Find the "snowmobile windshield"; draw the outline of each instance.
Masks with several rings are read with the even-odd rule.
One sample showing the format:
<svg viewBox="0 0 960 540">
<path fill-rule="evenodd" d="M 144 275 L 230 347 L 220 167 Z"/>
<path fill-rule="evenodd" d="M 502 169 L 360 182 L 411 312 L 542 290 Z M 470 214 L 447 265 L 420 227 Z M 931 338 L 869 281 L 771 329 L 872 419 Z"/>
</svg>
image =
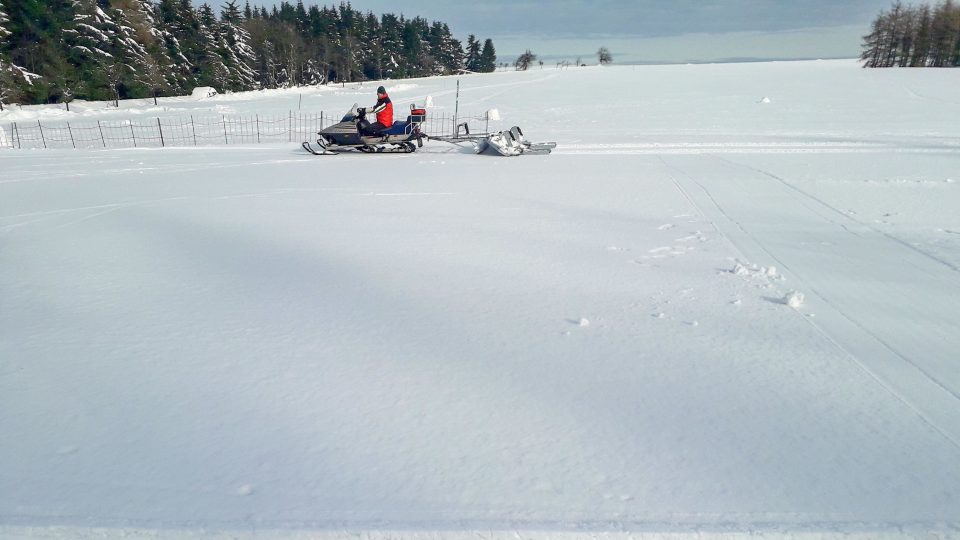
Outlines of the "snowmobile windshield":
<svg viewBox="0 0 960 540">
<path fill-rule="evenodd" d="M 346 112 L 341 121 L 346 122 L 354 121 L 356 118 L 356 112 L 358 108 L 358 103 L 354 103 L 350 109 Z"/>
</svg>

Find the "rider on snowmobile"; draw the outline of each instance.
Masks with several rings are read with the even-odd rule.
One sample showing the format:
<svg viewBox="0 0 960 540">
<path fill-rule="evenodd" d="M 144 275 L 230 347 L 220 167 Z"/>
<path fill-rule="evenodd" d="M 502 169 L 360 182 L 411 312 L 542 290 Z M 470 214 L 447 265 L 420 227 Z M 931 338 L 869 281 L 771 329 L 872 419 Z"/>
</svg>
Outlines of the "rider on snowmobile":
<svg viewBox="0 0 960 540">
<path fill-rule="evenodd" d="M 378 101 L 373 108 L 366 110 L 366 113 L 371 113 L 376 114 L 376 122 L 371 123 L 364 118 L 358 122 L 358 129 L 361 135 L 376 136 L 393 126 L 393 107 L 392 102 L 383 86 L 379 86 L 377 90 Z"/>
</svg>

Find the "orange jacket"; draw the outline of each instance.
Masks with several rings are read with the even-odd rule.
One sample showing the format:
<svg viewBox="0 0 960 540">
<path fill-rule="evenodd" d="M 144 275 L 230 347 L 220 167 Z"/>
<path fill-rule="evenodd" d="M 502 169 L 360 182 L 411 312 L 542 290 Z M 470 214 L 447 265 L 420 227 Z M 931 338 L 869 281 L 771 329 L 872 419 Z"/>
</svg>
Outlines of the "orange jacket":
<svg viewBox="0 0 960 540">
<path fill-rule="evenodd" d="M 389 129 L 393 124 L 393 107 L 392 102 L 388 95 L 381 99 L 378 99 L 377 103 L 371 111 L 376 114 L 376 121 Z"/>
</svg>

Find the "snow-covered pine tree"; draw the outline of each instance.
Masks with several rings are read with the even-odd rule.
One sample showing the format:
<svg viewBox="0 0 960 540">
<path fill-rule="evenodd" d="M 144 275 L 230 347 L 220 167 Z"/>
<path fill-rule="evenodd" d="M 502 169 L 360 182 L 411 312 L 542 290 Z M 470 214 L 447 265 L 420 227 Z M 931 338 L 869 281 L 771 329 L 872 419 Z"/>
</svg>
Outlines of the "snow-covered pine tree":
<svg viewBox="0 0 960 540">
<path fill-rule="evenodd" d="M 430 54 L 436 60 L 435 74 L 447 74 L 454 73 L 464 68 L 464 55 L 461 43 L 453 37 L 447 24 L 439 22 L 434 22 L 430 27 L 429 36 L 428 40 L 430 44 Z"/>
<path fill-rule="evenodd" d="M 182 80 L 178 75 L 176 66 L 168 53 L 166 44 L 170 36 L 161 27 L 157 10 L 157 5 L 151 0 L 126 0 L 121 6 L 126 13 L 131 25 L 135 31 L 135 39 L 142 44 L 146 52 L 144 81 L 148 83 L 151 95 L 156 96 L 161 94 L 180 93 L 188 89 L 181 84 Z"/>
<path fill-rule="evenodd" d="M 250 33 L 243 27 L 244 17 L 235 0 L 229 0 L 222 6 L 220 32 L 220 37 L 225 47 L 223 54 L 224 63 L 229 71 L 229 89 L 235 91 L 252 90 L 260 88 L 257 74 L 252 67 L 256 65 L 256 54 L 250 45 Z"/>
<path fill-rule="evenodd" d="M 462 44 L 460 41 L 455 38 L 448 32 L 446 43 L 447 51 L 446 55 L 449 60 L 448 67 L 451 73 L 456 73 L 465 68 L 465 56 Z"/>
<path fill-rule="evenodd" d="M 466 65 L 466 69 L 475 72 L 480 71 L 480 50 L 481 46 L 479 41 L 476 38 L 474 34 L 470 34 L 467 39 L 465 63 Z"/>
<path fill-rule="evenodd" d="M 0 51 L 3 51 L 5 49 L 4 45 L 6 45 L 6 39 L 13 33 L 7 29 L 6 26 L 9 22 L 9 18 L 5 11 L 4 0 L 0 0 Z"/>
<path fill-rule="evenodd" d="M 0 0 L 0 111 L 3 111 L 3 103 L 11 101 L 14 96 L 14 91 L 16 87 L 13 75 L 12 64 L 8 55 L 8 39 L 13 33 L 6 28 L 9 18 L 4 10 L 3 0 Z"/>
<path fill-rule="evenodd" d="M 446 53 L 444 45 L 444 37 L 441 24 L 435 21 L 430 25 L 426 38 L 429 54 L 435 63 L 431 67 L 430 75 L 442 75 L 447 73 L 446 66 L 447 62 Z"/>
<path fill-rule="evenodd" d="M 378 80 L 383 78 L 384 54 L 382 28 L 379 20 L 371 11 L 365 16 L 361 43 L 363 48 L 364 64 L 363 73 L 366 78 Z"/>
<path fill-rule="evenodd" d="M 175 62 L 177 66 L 177 75 L 181 82 L 181 86 L 185 92 L 190 92 L 195 86 L 201 86 L 198 80 L 203 71 L 202 67 L 208 60 L 208 44 L 199 20 L 199 12 L 192 7 L 190 0 L 160 0 L 158 7 L 158 17 L 160 28 L 165 34 L 166 45 L 168 54 Z"/>
<path fill-rule="evenodd" d="M 225 51 L 226 47 L 221 37 L 220 25 L 211 7 L 207 4 L 202 4 L 196 12 L 197 27 L 195 28 L 199 58 L 195 63 L 198 86 L 210 86 L 222 91 L 228 89 L 230 84 L 230 72 L 225 63 L 222 55 Z"/>
<path fill-rule="evenodd" d="M 362 13 L 345 1 L 334 7 L 304 6 L 305 1 L 284 0 L 271 11 L 242 0 L 226 0 L 221 19 L 207 3 L 195 9 L 192 0 L 0 0 L 0 76 L 6 97 L 14 88 L 24 92 L 24 103 L 63 99 L 73 94 L 90 100 L 188 92 L 195 86 L 212 86 L 225 90 L 241 90 L 282 85 L 389 78 L 450 73 L 464 67 L 466 55 L 472 68 L 495 69 L 495 56 L 489 39 L 483 52 L 475 36 L 471 36 L 466 50 L 445 24 L 420 18 Z"/>
<path fill-rule="evenodd" d="M 302 74 L 302 84 L 309 85 L 319 85 L 324 83 L 323 71 L 317 60 L 313 58 L 308 58 L 304 64 Z"/>
<path fill-rule="evenodd" d="M 397 16 L 393 14 L 385 14 L 381 16 L 381 31 L 382 55 L 379 79 L 384 79 L 401 78 L 405 76 L 405 69 L 397 62 L 397 58 L 400 58 L 402 53 L 402 24 Z"/>
<path fill-rule="evenodd" d="M 72 19 L 66 22 L 62 31 L 63 43 L 68 63 L 75 67 L 77 72 L 77 80 L 71 82 L 66 75 L 57 74 L 57 85 L 61 92 L 81 95 L 90 99 L 106 99 L 114 97 L 111 87 L 111 74 L 117 61 L 112 52 L 111 44 L 115 39 L 116 23 L 98 4 L 97 0 L 72 0 L 70 8 Z"/>
<path fill-rule="evenodd" d="M 118 99 L 125 99 L 150 95 L 153 87 L 163 85 L 164 81 L 158 71 L 150 67 L 151 60 L 145 46 L 138 39 L 137 33 L 124 9 L 114 8 L 110 13 L 113 23 L 111 30 L 110 50 L 114 57 L 114 61 L 109 72 L 112 86 Z"/>
<path fill-rule="evenodd" d="M 310 24 L 310 20 L 302 0 L 298 0 L 295 10 L 296 31 L 302 35 L 308 31 Z"/>
<path fill-rule="evenodd" d="M 419 16 L 406 21 L 403 26 L 402 38 L 403 42 L 403 58 L 408 67 L 408 76 L 427 76 L 436 74 L 436 61 L 431 53 L 429 40 L 429 25 L 427 21 Z"/>
</svg>

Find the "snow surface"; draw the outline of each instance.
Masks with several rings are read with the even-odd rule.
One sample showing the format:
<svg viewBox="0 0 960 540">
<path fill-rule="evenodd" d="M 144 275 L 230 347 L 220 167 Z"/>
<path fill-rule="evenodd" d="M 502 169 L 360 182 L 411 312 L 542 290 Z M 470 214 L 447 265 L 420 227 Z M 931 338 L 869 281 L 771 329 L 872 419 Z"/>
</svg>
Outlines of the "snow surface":
<svg viewBox="0 0 960 540">
<path fill-rule="evenodd" d="M 0 538 L 867 538 L 956 538 L 960 536 L 960 110 L 957 70 L 863 70 L 853 61 L 567 69 L 462 77 L 460 110 L 499 109 L 502 129 L 519 124 L 529 139 L 559 142 L 552 156 L 488 157 L 433 141 L 414 155 L 309 157 L 294 145 L 105 150 L 0 150 Z M 226 107 L 244 114 L 288 108 L 303 91 L 291 90 L 180 100 L 182 109 Z M 392 96 L 401 105 L 433 96 L 437 110 L 453 110 L 455 78 L 406 80 Z M 372 96 L 377 83 L 303 93 L 312 108 L 338 111 Z M 0 113 L 0 123 L 58 116 L 117 117 L 125 111 L 78 103 L 71 113 L 46 106 Z M 804 296 L 794 309 L 785 298 L 792 291 Z"/>
</svg>

